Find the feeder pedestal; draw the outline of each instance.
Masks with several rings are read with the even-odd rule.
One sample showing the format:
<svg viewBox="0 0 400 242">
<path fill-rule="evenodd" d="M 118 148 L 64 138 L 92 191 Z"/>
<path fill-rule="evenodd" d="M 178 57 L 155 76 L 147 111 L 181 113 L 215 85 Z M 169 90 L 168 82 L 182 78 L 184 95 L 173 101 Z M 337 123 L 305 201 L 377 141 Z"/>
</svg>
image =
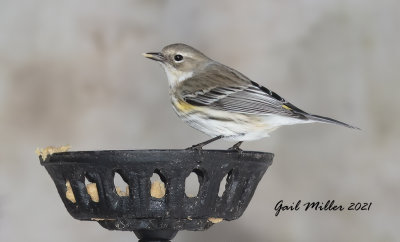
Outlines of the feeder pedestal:
<svg viewBox="0 0 400 242">
<path fill-rule="evenodd" d="M 40 157 L 41 163 L 49 173 L 68 212 L 75 218 L 81 220 L 97 221 L 103 227 L 112 230 L 133 231 L 141 242 L 171 241 L 179 230 L 189 230 L 196 231 L 208 229 L 213 223 L 223 220 L 233 220 L 239 218 L 247 207 L 261 178 L 272 162 L 273 154 L 258 152 L 244 152 L 213 150 L 129 150 L 125 151 L 111 150 L 104 151 L 64 152 L 52 154 L 44 160 Z M 185 179 L 193 172 L 197 175 L 199 182 L 199 190 L 197 196 L 189 197 L 185 194 Z M 161 196 L 151 196 L 152 185 L 150 178 L 156 172 L 160 177 L 165 186 L 165 190 L 161 189 Z M 114 176 L 117 172 L 128 185 L 129 189 L 123 193 L 114 185 Z M 223 196 L 218 196 L 221 181 L 227 175 Z M 86 179 L 92 184 L 84 184 Z"/>
<path fill-rule="evenodd" d="M 139 240 L 139 242 L 168 242 L 174 238 L 178 231 L 170 230 L 140 230 L 138 231 L 134 231 L 135 234 Z"/>
</svg>

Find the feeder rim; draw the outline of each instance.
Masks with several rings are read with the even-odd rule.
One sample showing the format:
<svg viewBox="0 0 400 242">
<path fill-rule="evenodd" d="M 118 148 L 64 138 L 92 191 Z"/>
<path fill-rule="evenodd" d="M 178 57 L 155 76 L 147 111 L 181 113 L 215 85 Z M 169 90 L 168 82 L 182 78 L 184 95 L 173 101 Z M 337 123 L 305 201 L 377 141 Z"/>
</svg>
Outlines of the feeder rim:
<svg viewBox="0 0 400 242">
<path fill-rule="evenodd" d="M 87 156 L 110 155 L 117 155 L 119 156 L 125 154 L 148 155 L 152 154 L 153 155 L 178 155 L 174 158 L 178 158 L 187 155 L 203 157 L 200 155 L 227 155 L 231 158 L 239 159 L 243 159 L 247 162 L 256 162 L 265 163 L 266 160 L 272 160 L 274 156 L 274 153 L 255 151 L 244 151 L 240 152 L 229 150 L 201 150 L 175 149 L 139 149 L 137 150 L 101 150 L 79 151 L 74 151 L 58 152 L 48 156 L 44 161 L 41 156 L 39 158 L 42 165 L 56 164 L 65 163 L 92 163 L 85 159 L 84 158 L 85 162 L 81 161 L 72 160 L 68 161 L 60 161 L 59 158 L 78 155 L 83 157 L 90 158 Z M 145 157 L 139 160 L 145 162 Z M 167 159 L 166 157 L 161 160 Z"/>
</svg>

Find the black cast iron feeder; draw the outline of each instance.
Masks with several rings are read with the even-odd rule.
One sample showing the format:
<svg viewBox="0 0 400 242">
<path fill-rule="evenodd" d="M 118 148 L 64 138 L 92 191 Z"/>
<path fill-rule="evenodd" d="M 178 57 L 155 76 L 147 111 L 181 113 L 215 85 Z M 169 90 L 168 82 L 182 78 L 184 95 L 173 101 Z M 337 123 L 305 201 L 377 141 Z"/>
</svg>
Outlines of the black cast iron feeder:
<svg viewBox="0 0 400 242">
<path fill-rule="evenodd" d="M 241 216 L 249 203 L 261 178 L 272 162 L 273 154 L 258 152 L 244 152 L 213 150 L 129 150 L 125 151 L 111 150 L 109 151 L 84 151 L 55 153 L 46 157 L 40 156 L 41 163 L 46 169 L 55 183 L 59 194 L 67 210 L 75 219 L 96 221 L 105 228 L 113 230 L 133 231 L 141 242 L 148 241 L 170 241 L 179 230 L 190 230 L 194 231 L 205 230 L 217 222 L 224 220 L 234 220 Z M 200 185 L 197 195 L 189 196 L 185 194 L 185 180 L 192 172 L 196 173 Z M 117 172 L 128 185 L 126 192 L 114 185 L 114 177 Z M 218 195 L 220 183 L 227 174 L 226 185 L 222 196 Z M 162 182 L 156 182 L 152 183 L 150 179 L 153 173 L 159 174 Z M 85 184 L 86 179 L 91 183 Z"/>
</svg>

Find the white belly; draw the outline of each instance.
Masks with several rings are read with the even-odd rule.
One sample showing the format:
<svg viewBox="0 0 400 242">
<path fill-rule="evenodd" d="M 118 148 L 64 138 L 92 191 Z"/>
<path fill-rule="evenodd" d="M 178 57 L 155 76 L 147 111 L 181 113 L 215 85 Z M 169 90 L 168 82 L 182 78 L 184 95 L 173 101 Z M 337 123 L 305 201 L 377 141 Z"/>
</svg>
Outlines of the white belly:
<svg viewBox="0 0 400 242">
<path fill-rule="evenodd" d="M 223 135 L 225 140 L 240 141 L 246 141 L 257 140 L 269 136 L 269 133 L 283 125 L 288 125 L 311 122 L 292 118 L 275 115 L 248 115 L 237 113 L 227 113 L 229 112 L 215 110 L 210 113 L 208 109 L 207 116 L 200 108 L 195 112 L 187 113 L 177 113 L 182 119 L 186 123 L 192 127 L 212 137 Z"/>
</svg>

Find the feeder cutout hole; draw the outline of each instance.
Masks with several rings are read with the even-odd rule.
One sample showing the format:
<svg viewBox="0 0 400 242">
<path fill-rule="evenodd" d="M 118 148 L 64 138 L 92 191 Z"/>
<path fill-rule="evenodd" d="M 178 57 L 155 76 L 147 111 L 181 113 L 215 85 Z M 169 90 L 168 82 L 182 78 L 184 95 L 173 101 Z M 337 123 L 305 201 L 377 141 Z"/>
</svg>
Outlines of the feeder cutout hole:
<svg viewBox="0 0 400 242">
<path fill-rule="evenodd" d="M 85 175 L 85 184 L 87 192 L 93 202 L 99 202 L 99 198 L 98 191 L 96 183 L 92 182 L 90 182 L 88 178 Z"/>
<path fill-rule="evenodd" d="M 187 197 L 197 197 L 199 192 L 200 187 L 203 177 L 203 173 L 199 170 L 195 169 L 186 177 L 185 182 L 185 193 Z"/>
<path fill-rule="evenodd" d="M 220 183 L 218 195 L 220 197 L 222 197 L 226 190 L 228 185 L 228 181 L 230 180 L 230 177 L 232 173 L 232 170 L 228 172 L 222 179 Z"/>
<path fill-rule="evenodd" d="M 71 185 L 69 180 L 66 180 L 66 194 L 65 194 L 67 199 L 71 202 L 74 203 L 76 203 L 76 201 L 74 193 L 73 193 Z"/>
<path fill-rule="evenodd" d="M 150 195 L 155 198 L 157 198 L 159 199 L 164 197 L 166 192 L 165 183 L 165 179 L 162 175 L 160 171 L 156 169 L 153 173 L 150 179 L 151 184 Z"/>
<path fill-rule="evenodd" d="M 114 175 L 114 181 L 115 191 L 119 197 L 125 197 L 129 196 L 129 187 L 128 183 L 124 180 L 120 173 L 121 172 L 115 172 Z"/>
</svg>

